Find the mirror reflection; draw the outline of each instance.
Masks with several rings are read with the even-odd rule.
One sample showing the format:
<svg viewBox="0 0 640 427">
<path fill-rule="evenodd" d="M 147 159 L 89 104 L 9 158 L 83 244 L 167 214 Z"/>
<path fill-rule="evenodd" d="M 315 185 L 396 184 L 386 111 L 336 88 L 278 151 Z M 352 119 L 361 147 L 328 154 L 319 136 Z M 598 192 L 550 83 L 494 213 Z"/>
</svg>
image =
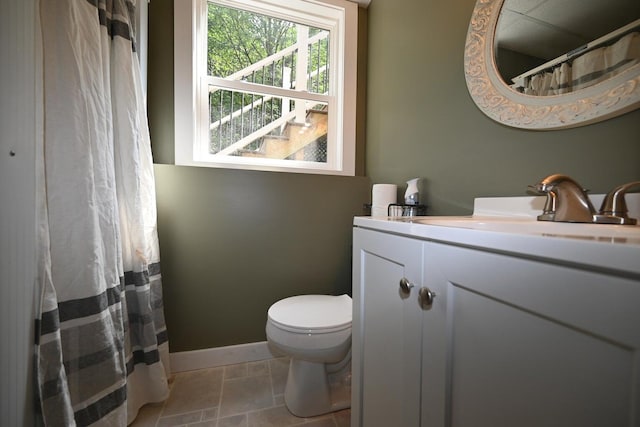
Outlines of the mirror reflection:
<svg viewBox="0 0 640 427">
<path fill-rule="evenodd" d="M 505 0 L 500 12 L 494 40 L 495 62 L 502 80 L 514 90 L 529 95 L 547 96 L 567 93 L 588 87 L 612 77 L 640 62 L 640 0 Z"/>
</svg>

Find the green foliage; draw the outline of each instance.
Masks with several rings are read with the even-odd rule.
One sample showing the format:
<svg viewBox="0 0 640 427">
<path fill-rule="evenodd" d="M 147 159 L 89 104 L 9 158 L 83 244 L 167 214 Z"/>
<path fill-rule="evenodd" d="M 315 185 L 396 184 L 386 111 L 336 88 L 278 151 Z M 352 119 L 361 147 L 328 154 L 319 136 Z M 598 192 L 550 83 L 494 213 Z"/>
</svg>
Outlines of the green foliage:
<svg viewBox="0 0 640 427">
<path fill-rule="evenodd" d="M 207 67 L 208 75 L 225 78 L 297 43 L 297 27 L 295 23 L 252 12 L 228 7 L 208 2 Z M 284 100 L 278 97 L 268 98 L 261 95 L 221 89 L 209 93 L 209 122 L 216 125 L 210 134 L 210 151 L 215 153 L 282 116 Z M 242 77 L 243 81 L 291 89 L 286 83 L 294 80 L 296 63 L 298 56 L 296 51 L 276 60 Z M 307 72 L 311 74 L 307 83 L 307 88 L 310 92 L 326 93 L 328 85 L 328 71 L 314 71 L 328 66 L 328 56 L 329 44 L 326 39 L 310 45 Z M 309 37 L 326 30 L 309 27 Z M 244 148 L 251 150 L 259 147 L 260 142 L 256 141 Z M 287 111 L 294 108 L 291 100 L 285 100 L 290 104 Z M 288 81 L 284 78 L 287 72 Z"/>
<path fill-rule="evenodd" d="M 293 23 L 262 15 L 209 3 L 208 14 L 208 69 L 211 76 L 225 77 L 277 52 L 296 43 L 296 27 Z"/>
</svg>

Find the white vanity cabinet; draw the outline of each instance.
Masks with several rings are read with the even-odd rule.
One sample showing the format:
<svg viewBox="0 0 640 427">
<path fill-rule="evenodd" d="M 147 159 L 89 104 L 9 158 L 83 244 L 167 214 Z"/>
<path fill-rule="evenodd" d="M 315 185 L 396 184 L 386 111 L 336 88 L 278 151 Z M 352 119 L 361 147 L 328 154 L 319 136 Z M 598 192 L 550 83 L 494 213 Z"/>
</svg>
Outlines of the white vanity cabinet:
<svg viewBox="0 0 640 427">
<path fill-rule="evenodd" d="M 406 279 L 408 283 L 422 283 L 422 252 L 423 242 L 405 237 L 389 235 L 368 230 L 356 229 L 354 233 L 354 264 L 352 342 L 352 414 L 359 414 L 355 425 L 368 426 L 417 426 L 420 422 L 420 393 L 422 314 L 415 297 L 417 291 L 415 287 L 404 293 L 399 284 L 401 279 Z"/>
<path fill-rule="evenodd" d="M 352 426 L 493 427 L 557 426 L 562 427 L 640 427 L 640 276 L 637 272 L 584 265 L 571 261 L 493 248 L 483 240 L 484 247 L 443 239 L 442 226 L 432 239 L 427 232 L 415 237 L 356 227 L 354 233 L 353 401 Z M 418 296 L 419 288 L 427 288 L 436 294 L 432 307 L 421 309 Z M 531 243 L 532 247 L 543 248 L 542 244 L 554 245 L 554 238 L 541 237 Z M 408 295 L 399 289 L 399 281 L 404 277 L 414 284 Z M 630 252 L 640 265 L 640 245 Z M 608 247 L 604 243 L 601 248 L 604 256 Z"/>
<path fill-rule="evenodd" d="M 587 270 L 585 266 L 571 266 L 431 242 L 425 242 L 424 284 L 438 294 L 433 310 L 423 312 L 422 363 L 422 426 L 489 426 L 628 427 L 640 425 L 640 287 L 639 280 L 618 275 Z"/>
</svg>

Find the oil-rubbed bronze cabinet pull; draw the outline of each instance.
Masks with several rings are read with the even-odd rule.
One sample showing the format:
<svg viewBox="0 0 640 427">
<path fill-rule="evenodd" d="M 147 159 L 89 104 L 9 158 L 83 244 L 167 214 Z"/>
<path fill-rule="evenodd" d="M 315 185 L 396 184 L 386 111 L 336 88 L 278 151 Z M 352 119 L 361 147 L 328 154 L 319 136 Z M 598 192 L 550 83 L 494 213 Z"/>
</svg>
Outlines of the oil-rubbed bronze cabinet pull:
<svg viewBox="0 0 640 427">
<path fill-rule="evenodd" d="M 423 309 L 430 309 L 436 296 L 436 294 L 426 287 L 422 287 L 419 291 L 419 300 L 420 304 Z"/>
<path fill-rule="evenodd" d="M 400 282 L 399 284 L 402 291 L 402 292 L 407 294 L 410 293 L 411 288 L 414 287 L 414 284 L 404 277 L 400 280 Z"/>
</svg>

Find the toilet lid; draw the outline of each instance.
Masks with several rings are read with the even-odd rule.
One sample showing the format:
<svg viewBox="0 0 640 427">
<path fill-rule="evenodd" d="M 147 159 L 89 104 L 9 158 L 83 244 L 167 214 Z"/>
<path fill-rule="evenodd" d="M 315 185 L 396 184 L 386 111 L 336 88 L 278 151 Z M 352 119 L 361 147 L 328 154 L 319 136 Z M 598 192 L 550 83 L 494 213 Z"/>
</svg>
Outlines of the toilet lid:
<svg viewBox="0 0 640 427">
<path fill-rule="evenodd" d="M 275 303 L 268 309 L 268 316 L 271 321 L 284 329 L 297 331 L 308 330 L 318 333 L 336 331 L 351 327 L 352 315 L 352 300 L 347 294 L 338 296 L 324 295 L 303 295 L 286 298 Z"/>
</svg>

